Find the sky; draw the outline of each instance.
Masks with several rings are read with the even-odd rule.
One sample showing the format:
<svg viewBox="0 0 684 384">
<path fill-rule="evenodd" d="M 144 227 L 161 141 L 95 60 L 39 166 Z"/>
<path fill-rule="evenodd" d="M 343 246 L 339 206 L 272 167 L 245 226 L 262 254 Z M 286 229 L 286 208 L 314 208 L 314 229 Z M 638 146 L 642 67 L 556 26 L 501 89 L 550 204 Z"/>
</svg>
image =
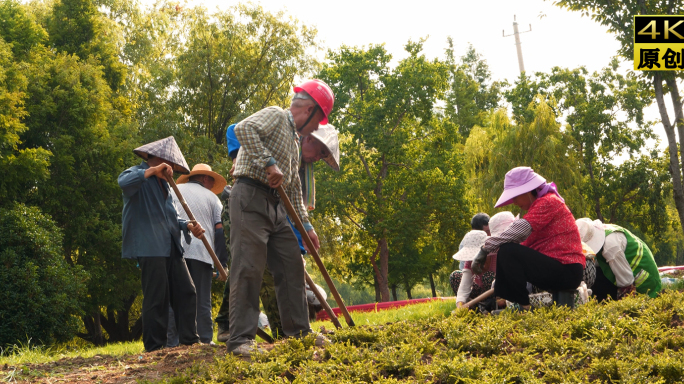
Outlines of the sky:
<svg viewBox="0 0 684 384">
<path fill-rule="evenodd" d="M 279 0 L 252 1 L 273 13 L 282 11 L 306 25 L 317 27 L 320 44 L 327 49 L 335 49 L 341 46 L 367 46 L 371 44 L 383 44 L 396 61 L 407 56 L 403 48 L 408 41 L 428 38 L 424 45 L 425 56 L 443 58 L 448 36 L 453 38 L 456 56 L 462 56 L 470 43 L 487 62 L 494 80 L 507 80 L 511 83 L 520 75 L 514 36 L 502 37 L 513 34 L 514 14 L 519 25 L 520 32 L 532 30 L 520 35 L 523 58 L 526 72 L 548 72 L 555 66 L 573 68 L 584 66 L 591 72 L 599 70 L 608 65 L 619 48 L 619 44 L 606 28 L 577 12 L 572 12 L 553 5 L 551 1 L 533 0 L 483 0 L 475 1 L 453 0 L 384 1 L 368 0 L 321 1 L 303 0 L 289 1 Z M 190 5 L 202 5 L 209 9 L 225 9 L 241 2 L 236 0 L 188 0 Z M 660 117 L 655 105 L 646 110 L 647 119 L 654 120 Z M 663 126 L 657 125 L 653 130 L 662 137 L 659 148 L 666 148 Z M 323 51 L 318 53 L 322 60 L 325 55 Z"/>
</svg>

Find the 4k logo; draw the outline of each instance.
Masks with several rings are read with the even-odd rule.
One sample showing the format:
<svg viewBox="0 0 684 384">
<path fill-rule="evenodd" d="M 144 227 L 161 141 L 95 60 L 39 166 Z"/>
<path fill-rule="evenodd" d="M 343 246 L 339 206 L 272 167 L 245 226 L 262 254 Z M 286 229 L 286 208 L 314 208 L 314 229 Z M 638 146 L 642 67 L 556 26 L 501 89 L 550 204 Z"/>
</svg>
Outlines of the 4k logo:
<svg viewBox="0 0 684 384">
<path fill-rule="evenodd" d="M 669 15 L 665 16 L 657 15 L 647 15 L 643 16 L 634 16 L 634 70 L 684 70 L 684 15 Z"/>
</svg>

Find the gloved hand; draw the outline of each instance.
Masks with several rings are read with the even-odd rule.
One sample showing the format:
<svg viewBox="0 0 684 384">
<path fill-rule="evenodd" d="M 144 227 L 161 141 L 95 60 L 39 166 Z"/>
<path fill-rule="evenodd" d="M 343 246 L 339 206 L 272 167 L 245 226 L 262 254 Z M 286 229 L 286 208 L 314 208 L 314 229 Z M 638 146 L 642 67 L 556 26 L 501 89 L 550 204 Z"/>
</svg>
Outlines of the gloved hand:
<svg viewBox="0 0 684 384">
<path fill-rule="evenodd" d="M 472 272 L 477 275 L 481 274 L 484 272 L 484 268 L 487 258 L 487 252 L 485 252 L 482 248 L 474 259 L 473 259 L 471 267 Z"/>
<path fill-rule="evenodd" d="M 632 284 L 631 285 L 624 287 L 618 287 L 617 299 L 619 300 L 629 295 L 634 292 L 635 292 L 635 286 L 636 285 Z"/>
</svg>

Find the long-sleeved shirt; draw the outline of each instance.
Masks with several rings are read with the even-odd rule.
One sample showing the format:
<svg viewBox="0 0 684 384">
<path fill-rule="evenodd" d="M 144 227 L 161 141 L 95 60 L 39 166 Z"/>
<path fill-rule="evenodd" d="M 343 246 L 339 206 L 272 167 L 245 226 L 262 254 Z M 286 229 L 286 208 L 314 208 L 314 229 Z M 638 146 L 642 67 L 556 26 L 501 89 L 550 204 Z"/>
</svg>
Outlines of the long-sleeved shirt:
<svg viewBox="0 0 684 384">
<path fill-rule="evenodd" d="M 627 238 L 622 232 L 614 232 L 606 236 L 602 250 L 602 254 L 608 263 L 616 278 L 616 285 L 619 287 L 624 287 L 629 286 L 634 283 L 634 277 L 633 272 L 626 258 L 625 253 L 627 245 Z"/>
<path fill-rule="evenodd" d="M 241 145 L 235 163 L 234 177 L 247 176 L 268 185 L 268 181 L 265 168 L 275 164 L 283 174 L 283 187 L 303 223 L 305 230 L 309 231 L 314 228 L 309 221 L 308 214 L 303 202 L 300 179 L 298 173 L 300 165 L 299 154 L 299 142 L 293 117 L 289 110 L 284 110 L 278 107 L 268 107 L 250 116 L 236 125 L 235 134 Z"/>
<path fill-rule="evenodd" d="M 169 185 L 165 180 L 161 180 L 161 186 L 156 176 L 145 178 L 144 173 L 149 167 L 145 161 L 139 165 L 134 166 L 122 172 L 118 178 L 118 183 L 122 190 L 124 203 L 122 219 L 122 258 L 150 257 L 155 256 L 169 257 L 171 253 L 171 246 L 174 244 L 182 255 L 183 249 L 180 242 L 180 234 L 183 230 L 187 243 L 191 242 L 187 227 L 188 221 L 181 218 L 174 205 Z"/>
<path fill-rule="evenodd" d="M 582 249 L 580 236 L 574 218 L 562 200 L 556 194 L 548 194 L 535 200 L 524 217 L 513 222 L 510 227 L 499 236 L 489 238 L 483 247 L 485 251 L 492 252 L 498 249 L 500 245 L 509 242 L 515 242 L 544 254 L 564 264 L 578 263 L 584 267 L 586 262 Z"/>
</svg>

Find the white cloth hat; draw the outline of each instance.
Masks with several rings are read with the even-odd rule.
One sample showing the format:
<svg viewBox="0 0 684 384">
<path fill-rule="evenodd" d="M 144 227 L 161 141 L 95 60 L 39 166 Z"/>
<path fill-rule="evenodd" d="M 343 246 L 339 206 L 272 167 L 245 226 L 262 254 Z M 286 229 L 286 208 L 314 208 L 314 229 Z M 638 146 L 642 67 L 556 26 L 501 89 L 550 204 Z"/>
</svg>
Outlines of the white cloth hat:
<svg viewBox="0 0 684 384">
<path fill-rule="evenodd" d="M 306 292 L 307 302 L 312 305 L 319 305 L 321 304 L 315 294 L 310 288 L 307 283 L 306 288 Z M 320 285 L 316 284 L 314 284 L 316 288 L 325 300 L 327 300 L 327 295 L 325 291 Z"/>
<path fill-rule="evenodd" d="M 585 243 L 596 253 L 600 251 L 604 244 L 605 240 L 605 232 L 603 224 L 600 220 L 592 220 L 589 218 L 582 218 L 575 220 L 580 234 L 581 241 Z"/>
<path fill-rule="evenodd" d="M 472 230 L 464 236 L 462 242 L 463 248 L 458 251 L 457 253 L 452 256 L 455 260 L 466 261 L 472 261 L 479 252 L 488 237 L 485 231 L 479 230 Z"/>
<path fill-rule="evenodd" d="M 489 223 L 489 228 L 490 232 L 493 237 L 501 235 L 516 219 L 514 215 L 509 211 L 504 211 L 499 213 L 498 213 L 491 217 Z"/>
<path fill-rule="evenodd" d="M 325 125 L 319 125 L 318 129 L 311 133 L 311 135 L 323 144 L 328 150 L 330 154 L 326 157 L 322 159 L 335 171 L 339 171 L 340 152 L 339 147 L 338 133 L 334 126 L 329 124 Z"/>
</svg>

